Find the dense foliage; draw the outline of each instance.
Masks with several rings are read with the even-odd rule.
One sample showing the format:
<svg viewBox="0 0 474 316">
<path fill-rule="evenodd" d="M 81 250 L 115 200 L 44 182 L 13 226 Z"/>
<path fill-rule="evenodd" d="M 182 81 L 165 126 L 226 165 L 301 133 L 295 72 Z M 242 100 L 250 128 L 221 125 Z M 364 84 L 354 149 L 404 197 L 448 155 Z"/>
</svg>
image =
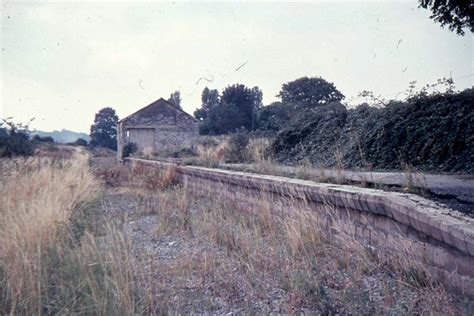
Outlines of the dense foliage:
<svg viewBox="0 0 474 316">
<path fill-rule="evenodd" d="M 107 107 L 102 109 L 95 115 L 95 119 L 90 131 L 90 135 L 91 139 L 90 144 L 93 146 L 98 146 L 116 150 L 117 144 L 117 129 L 118 117 L 116 114 L 115 110 L 109 107 Z"/>
<path fill-rule="evenodd" d="M 201 97 L 202 104 L 201 107 L 195 110 L 194 115 L 197 119 L 201 121 L 201 127 L 207 132 L 210 127 L 206 126 L 211 124 L 211 116 L 218 111 L 216 109 L 220 104 L 220 96 L 218 90 L 215 89 L 211 90 L 206 87 L 203 91 Z"/>
<path fill-rule="evenodd" d="M 68 145 L 77 146 L 87 146 L 88 144 L 88 142 L 86 140 L 82 138 L 78 138 L 76 141 L 68 143 Z"/>
<path fill-rule="evenodd" d="M 200 133 L 210 135 L 218 135 L 231 133 L 242 127 L 248 130 L 254 130 L 256 127 L 256 113 L 262 106 L 262 91 L 257 87 L 249 88 L 241 84 L 235 84 L 224 89 L 221 95 L 215 90 L 204 89 L 202 95 L 202 104 L 201 108 L 197 109 L 194 114 L 197 119 L 201 121 L 200 128 Z"/>
<path fill-rule="evenodd" d="M 450 30 L 455 32 L 460 35 L 465 35 L 464 27 L 474 33 L 474 6 L 471 0 L 419 0 L 420 3 L 420 7 L 431 10 L 432 14 L 430 18 L 441 24 L 442 27 L 447 26 Z"/>
<path fill-rule="evenodd" d="M 335 85 L 319 77 L 304 77 L 284 84 L 278 96 L 282 98 L 282 102 L 275 102 L 267 106 L 262 107 L 262 91 L 257 87 L 249 88 L 241 84 L 237 84 L 227 87 L 220 96 L 219 91 L 205 88 L 202 93 L 202 106 L 193 113 L 200 122 L 200 133 L 204 135 L 218 135 L 232 133 L 238 129 L 243 128 L 249 131 L 276 132 L 283 128 L 295 111 L 309 107 L 321 106 L 326 104 L 344 99 L 344 95 L 336 89 Z"/>
<path fill-rule="evenodd" d="M 246 129 L 242 128 L 231 135 L 229 141 L 229 151 L 227 155 L 228 157 L 227 162 L 234 163 L 247 161 L 246 153 L 246 149 L 249 142 L 249 133 Z"/>
<path fill-rule="evenodd" d="M 259 109 L 256 114 L 257 128 L 259 131 L 272 132 L 274 133 L 279 131 L 285 127 L 290 119 L 295 113 L 295 107 L 292 105 L 285 104 L 281 102 L 275 102 Z"/>
<path fill-rule="evenodd" d="M 4 122 L 0 124 L 0 157 L 8 157 L 10 158 L 16 156 L 31 156 L 34 152 L 35 146 L 34 142 L 30 139 L 30 133 L 27 126 L 20 124 L 16 124 L 10 121 L 4 120 Z"/>
<path fill-rule="evenodd" d="M 408 164 L 422 170 L 474 172 L 474 89 L 468 89 L 459 93 L 448 93 L 411 97 L 407 102 L 393 101 L 381 108 L 364 105 L 348 110 L 340 104 L 334 103 L 325 106 L 309 109 L 300 113 L 278 135 L 272 147 L 273 153 L 278 160 L 285 162 L 295 162 L 308 158 L 315 164 L 321 166 L 333 166 L 339 163 L 348 168 L 400 169 Z"/>
<path fill-rule="evenodd" d="M 172 93 L 171 92 L 169 99 L 167 101 L 174 105 L 176 107 L 180 109 L 182 109 L 181 104 L 181 98 L 180 91 L 176 91 Z"/>
<path fill-rule="evenodd" d="M 39 135 L 34 135 L 32 139 L 33 141 L 43 143 L 54 143 L 54 139 L 53 138 L 49 136 L 45 136 L 43 137 Z"/>
<path fill-rule="evenodd" d="M 344 99 L 344 95 L 331 83 L 320 77 L 303 77 L 296 80 L 283 84 L 281 91 L 278 95 L 284 104 L 294 104 L 298 107 L 311 107 L 323 105 L 332 102 L 337 102 Z"/>
</svg>

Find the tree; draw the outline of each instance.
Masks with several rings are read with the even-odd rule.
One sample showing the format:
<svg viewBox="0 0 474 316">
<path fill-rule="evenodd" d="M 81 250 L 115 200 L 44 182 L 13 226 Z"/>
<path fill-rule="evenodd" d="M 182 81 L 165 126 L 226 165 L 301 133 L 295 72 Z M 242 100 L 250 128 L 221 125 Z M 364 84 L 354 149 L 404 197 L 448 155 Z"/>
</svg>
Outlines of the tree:
<svg viewBox="0 0 474 316">
<path fill-rule="evenodd" d="M 432 13 L 430 18 L 441 24 L 441 27 L 448 26 L 449 30 L 455 32 L 460 35 L 465 35 L 465 28 L 474 33 L 474 7 L 471 0 L 419 0 L 420 7 L 431 10 Z"/>
<path fill-rule="evenodd" d="M 283 84 L 282 89 L 277 96 L 281 98 L 283 103 L 290 104 L 294 104 L 297 106 L 310 106 L 310 107 L 322 105 L 332 102 L 338 102 L 345 98 L 343 94 L 337 90 L 333 83 L 328 82 L 320 77 L 303 77 L 296 80 Z"/>
<path fill-rule="evenodd" d="M 220 105 L 220 97 L 219 92 L 215 89 L 211 90 L 207 87 L 203 90 L 201 99 L 202 103 L 201 107 L 194 112 L 194 116 L 201 122 L 199 128 L 200 134 L 215 134 L 216 128 L 216 124 L 218 108 Z"/>
<path fill-rule="evenodd" d="M 243 127 L 248 130 L 252 130 L 256 128 L 255 114 L 262 105 L 262 91 L 257 87 L 249 88 L 241 84 L 235 84 L 224 89 L 220 97 L 217 90 L 211 90 L 206 87 L 203 91 L 202 96 L 202 106 L 194 112 L 195 117 L 201 121 L 200 128 L 200 133 L 214 135 L 232 133 L 237 129 Z"/>
<path fill-rule="evenodd" d="M 233 132 L 237 129 L 243 127 L 249 130 L 254 130 L 256 127 L 256 122 L 255 117 L 256 113 L 262 106 L 262 102 L 263 92 L 257 87 L 249 88 L 241 84 L 234 84 L 234 85 L 227 87 L 222 93 L 221 99 L 223 114 L 227 114 L 220 121 L 221 125 L 220 129 L 222 133 L 226 133 Z"/>
<path fill-rule="evenodd" d="M 105 107 L 98 112 L 95 116 L 94 123 L 91 127 L 90 135 L 91 139 L 90 144 L 93 146 L 100 146 L 116 150 L 117 146 L 117 129 L 118 117 L 116 114 L 115 110 L 109 107 Z"/>
<path fill-rule="evenodd" d="M 176 91 L 172 93 L 171 92 L 169 99 L 167 101 L 174 105 L 176 107 L 180 109 L 181 109 L 181 100 L 180 91 Z"/>
<path fill-rule="evenodd" d="M 209 88 L 205 87 L 202 93 L 201 99 L 202 103 L 201 108 L 195 110 L 194 115 L 197 119 L 201 121 L 204 120 L 209 117 L 213 109 L 220 105 L 220 96 L 218 90 L 215 89 L 211 90 Z"/>
</svg>

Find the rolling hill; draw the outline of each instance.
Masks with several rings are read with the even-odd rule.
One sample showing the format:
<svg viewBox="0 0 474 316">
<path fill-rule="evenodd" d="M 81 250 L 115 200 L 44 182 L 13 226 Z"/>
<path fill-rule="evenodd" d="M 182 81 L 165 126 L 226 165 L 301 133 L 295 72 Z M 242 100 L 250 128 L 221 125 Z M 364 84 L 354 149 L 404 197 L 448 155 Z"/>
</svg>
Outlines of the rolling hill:
<svg viewBox="0 0 474 316">
<path fill-rule="evenodd" d="M 88 142 L 90 141 L 90 137 L 88 134 L 80 132 L 76 132 L 64 129 L 60 130 L 55 130 L 51 132 L 39 131 L 40 130 L 34 131 L 33 130 L 32 135 L 38 135 L 42 137 L 51 137 L 58 143 L 67 143 L 76 141 L 78 138 L 82 138 Z"/>
</svg>

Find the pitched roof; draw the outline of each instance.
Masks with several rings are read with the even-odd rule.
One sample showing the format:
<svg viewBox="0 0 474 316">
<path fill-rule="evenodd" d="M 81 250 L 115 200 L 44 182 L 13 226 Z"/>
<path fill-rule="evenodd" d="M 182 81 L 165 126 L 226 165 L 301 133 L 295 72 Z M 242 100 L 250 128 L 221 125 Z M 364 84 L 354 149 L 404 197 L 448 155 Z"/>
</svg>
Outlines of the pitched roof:
<svg viewBox="0 0 474 316">
<path fill-rule="evenodd" d="M 160 99 L 156 100 L 148 105 L 127 116 L 119 121 L 120 122 L 124 121 L 131 117 L 148 108 L 158 104 L 160 103 L 163 104 L 170 106 L 177 111 L 181 112 L 191 118 L 196 121 L 198 121 L 196 118 L 191 115 L 180 108 L 176 106 L 170 102 L 162 98 L 158 98 Z"/>
</svg>

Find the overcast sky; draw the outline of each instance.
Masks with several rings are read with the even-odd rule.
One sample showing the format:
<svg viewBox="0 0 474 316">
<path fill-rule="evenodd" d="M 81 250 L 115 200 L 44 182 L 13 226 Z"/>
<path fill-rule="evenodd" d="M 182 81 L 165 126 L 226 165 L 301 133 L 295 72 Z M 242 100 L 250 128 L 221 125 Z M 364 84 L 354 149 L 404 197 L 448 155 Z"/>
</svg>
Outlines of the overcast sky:
<svg viewBox="0 0 474 316">
<path fill-rule="evenodd" d="M 25 122 L 35 117 L 31 127 L 47 131 L 64 128 L 87 133 L 96 112 L 106 106 L 112 106 L 121 118 L 161 97 L 167 98 L 175 90 L 181 90 L 183 108 L 191 114 L 200 104 L 200 95 L 205 86 L 221 90 L 230 84 L 241 83 L 262 88 L 265 105 L 275 101 L 282 84 L 303 76 L 320 76 L 333 83 L 350 100 L 363 90 L 371 90 L 387 98 L 392 98 L 406 89 L 410 81 L 417 80 L 419 86 L 435 82 L 438 78 L 453 76 L 458 89 L 473 86 L 473 37 L 470 33 L 462 37 L 442 28 L 429 19 L 429 11 L 417 8 L 418 0 L 402 1 L 375 1 L 239 2 L 215 3 L 205 2 L 126 2 L 122 1 L 88 2 L 34 2 L 2 1 L 1 58 L 1 97 L 0 114 L 2 118 L 13 116 L 15 121 Z"/>
</svg>

